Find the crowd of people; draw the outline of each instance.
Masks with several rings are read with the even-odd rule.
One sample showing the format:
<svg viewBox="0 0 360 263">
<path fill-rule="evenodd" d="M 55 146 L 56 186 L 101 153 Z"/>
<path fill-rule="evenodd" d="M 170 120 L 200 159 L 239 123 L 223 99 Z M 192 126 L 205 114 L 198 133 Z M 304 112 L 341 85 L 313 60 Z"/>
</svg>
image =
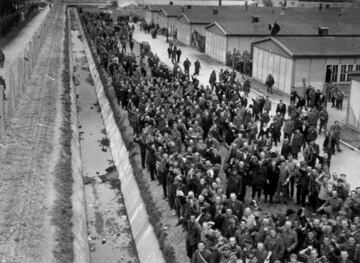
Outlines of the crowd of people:
<svg viewBox="0 0 360 263">
<path fill-rule="evenodd" d="M 84 17 L 86 29 L 95 41 L 102 64 L 111 77 L 121 107 L 127 110 L 135 135 L 134 141 L 139 143 L 142 169 L 147 169 L 151 181 L 157 181 L 163 192 L 163 196 L 178 219 L 177 227 L 182 227 L 186 233 L 186 253 L 192 263 L 225 263 L 230 262 L 275 263 L 284 262 L 299 263 L 360 263 L 360 187 L 351 190 L 345 174 L 330 173 L 331 158 L 339 148 L 340 125 L 336 122 L 328 128 L 328 116 L 323 93 L 304 98 L 293 91 L 289 107 L 280 101 L 275 110 L 276 114 L 271 116 L 272 104 L 268 95 L 251 100 L 247 97 L 251 83 L 248 79 L 242 86 L 236 79 L 236 74 L 226 70 L 211 74 L 208 85 L 202 85 L 196 77 L 178 66 L 179 61 L 175 56 L 173 69 L 164 66 L 156 55 L 151 53 L 145 55 L 141 46 L 139 59 L 132 53 L 126 53 L 116 45 L 120 37 L 129 43 L 131 30 L 127 22 L 115 24 L 108 15 L 85 13 Z M 327 138 L 322 146 L 317 144 L 317 135 L 323 132 Z M 289 205 L 286 212 L 275 212 L 280 202 Z M 172 58 L 174 46 L 168 56 Z"/>
<path fill-rule="evenodd" d="M 177 30 L 175 29 L 169 31 L 169 29 L 165 27 L 160 27 L 160 25 L 153 22 L 148 23 L 144 21 L 143 20 L 140 24 L 140 30 L 144 32 L 146 34 L 150 34 L 154 40 L 155 39 L 156 39 L 158 33 L 160 33 L 164 36 L 166 37 L 166 41 L 169 42 L 170 42 L 169 37 L 172 37 L 172 42 L 176 42 L 177 40 Z"/>
</svg>

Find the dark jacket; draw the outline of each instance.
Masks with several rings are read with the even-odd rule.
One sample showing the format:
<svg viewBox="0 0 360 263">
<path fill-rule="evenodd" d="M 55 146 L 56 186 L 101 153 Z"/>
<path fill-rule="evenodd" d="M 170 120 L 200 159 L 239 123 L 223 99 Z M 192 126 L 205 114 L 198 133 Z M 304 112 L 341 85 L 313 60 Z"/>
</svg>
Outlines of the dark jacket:
<svg viewBox="0 0 360 263">
<path fill-rule="evenodd" d="M 281 149 L 281 155 L 285 157 L 286 158 L 288 157 L 291 152 L 292 154 L 292 149 L 289 143 L 284 143 Z"/>
<path fill-rule="evenodd" d="M 292 138 L 290 145 L 292 150 L 292 153 L 295 154 L 299 153 L 301 150 L 302 143 L 303 139 L 303 135 L 300 133 L 295 133 Z"/>
<path fill-rule="evenodd" d="M 275 163 L 275 167 L 271 164 L 270 163 L 267 167 L 267 173 L 266 180 L 267 180 L 265 192 L 267 192 L 264 194 L 274 195 L 276 191 L 279 178 L 279 169 L 277 165 Z"/>
<path fill-rule="evenodd" d="M 264 189 L 266 181 L 266 177 L 267 171 L 266 167 L 262 166 L 258 165 L 260 164 L 255 164 L 257 165 L 254 165 L 252 171 L 251 170 L 252 178 L 252 187 L 256 189 Z"/>
<path fill-rule="evenodd" d="M 278 104 L 276 109 L 276 113 L 280 112 L 281 114 L 285 115 L 286 113 L 286 105 L 285 104 L 279 105 L 281 104 Z"/>
<path fill-rule="evenodd" d="M 148 151 L 146 157 L 146 162 L 148 166 L 154 167 L 156 164 L 157 159 L 157 155 L 155 150 L 149 147 L 148 146 Z"/>
</svg>

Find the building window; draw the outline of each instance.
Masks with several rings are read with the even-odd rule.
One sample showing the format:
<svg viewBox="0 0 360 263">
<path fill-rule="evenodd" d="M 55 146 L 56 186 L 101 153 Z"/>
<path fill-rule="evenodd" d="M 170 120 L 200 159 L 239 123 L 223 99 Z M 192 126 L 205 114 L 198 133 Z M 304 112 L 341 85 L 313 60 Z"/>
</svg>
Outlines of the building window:
<svg viewBox="0 0 360 263">
<path fill-rule="evenodd" d="M 326 66 L 325 83 L 336 82 L 337 82 L 338 76 L 338 65 L 328 65 Z"/>
<path fill-rule="evenodd" d="M 347 72 L 352 72 L 353 70 L 353 65 L 348 65 Z M 347 81 L 351 81 L 351 79 L 349 75 L 347 75 L 347 79 L 346 77 Z"/>
<path fill-rule="evenodd" d="M 344 82 L 346 79 L 346 73 L 347 65 L 341 65 L 340 80 L 340 82 Z"/>
<path fill-rule="evenodd" d="M 351 81 L 350 80 L 350 79 L 347 74 L 347 72 L 353 71 L 353 65 L 341 65 L 340 72 L 340 78 L 339 82 Z"/>
<path fill-rule="evenodd" d="M 329 65 L 329 67 L 331 71 L 331 82 L 337 82 L 338 76 L 338 65 Z"/>
<path fill-rule="evenodd" d="M 355 71 L 356 69 L 356 71 L 360 71 L 360 64 L 357 64 L 356 67 Z"/>
</svg>

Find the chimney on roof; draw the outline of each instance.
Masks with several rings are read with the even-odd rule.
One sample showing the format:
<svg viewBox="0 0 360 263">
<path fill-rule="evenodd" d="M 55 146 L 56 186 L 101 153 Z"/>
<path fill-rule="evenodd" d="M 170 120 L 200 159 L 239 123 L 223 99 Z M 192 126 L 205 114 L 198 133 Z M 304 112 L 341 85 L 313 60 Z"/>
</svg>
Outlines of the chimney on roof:
<svg viewBox="0 0 360 263">
<path fill-rule="evenodd" d="M 340 24 L 341 23 L 342 13 L 341 9 L 340 9 L 337 14 L 338 18 L 337 22 L 338 20 L 338 24 Z"/>
<path fill-rule="evenodd" d="M 318 34 L 321 36 L 327 36 L 328 34 L 329 28 L 327 27 L 319 27 L 318 30 Z"/>
<path fill-rule="evenodd" d="M 187 5 L 187 9 L 191 9 L 193 7 L 191 5 Z"/>
<path fill-rule="evenodd" d="M 219 10 L 215 9 L 213 11 L 214 16 L 215 14 L 216 16 L 219 12 Z"/>
<path fill-rule="evenodd" d="M 252 23 L 256 23 L 259 22 L 259 16 L 253 15 L 252 18 Z"/>
</svg>

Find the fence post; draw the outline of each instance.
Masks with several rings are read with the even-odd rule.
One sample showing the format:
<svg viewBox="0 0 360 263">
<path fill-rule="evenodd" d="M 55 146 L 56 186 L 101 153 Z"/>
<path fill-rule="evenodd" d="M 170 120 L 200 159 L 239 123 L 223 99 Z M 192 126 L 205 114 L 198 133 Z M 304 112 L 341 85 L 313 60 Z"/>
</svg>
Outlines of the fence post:
<svg viewBox="0 0 360 263">
<path fill-rule="evenodd" d="M 9 92 L 8 92 L 10 99 L 11 112 L 14 113 L 15 113 L 16 106 L 16 102 L 15 91 L 17 84 L 15 79 L 15 75 L 13 69 L 13 65 L 12 65 L 9 70 Z"/>
<path fill-rule="evenodd" d="M 4 137 L 5 133 L 5 113 L 4 96 L 4 86 L 0 84 L 0 139 Z"/>
</svg>

